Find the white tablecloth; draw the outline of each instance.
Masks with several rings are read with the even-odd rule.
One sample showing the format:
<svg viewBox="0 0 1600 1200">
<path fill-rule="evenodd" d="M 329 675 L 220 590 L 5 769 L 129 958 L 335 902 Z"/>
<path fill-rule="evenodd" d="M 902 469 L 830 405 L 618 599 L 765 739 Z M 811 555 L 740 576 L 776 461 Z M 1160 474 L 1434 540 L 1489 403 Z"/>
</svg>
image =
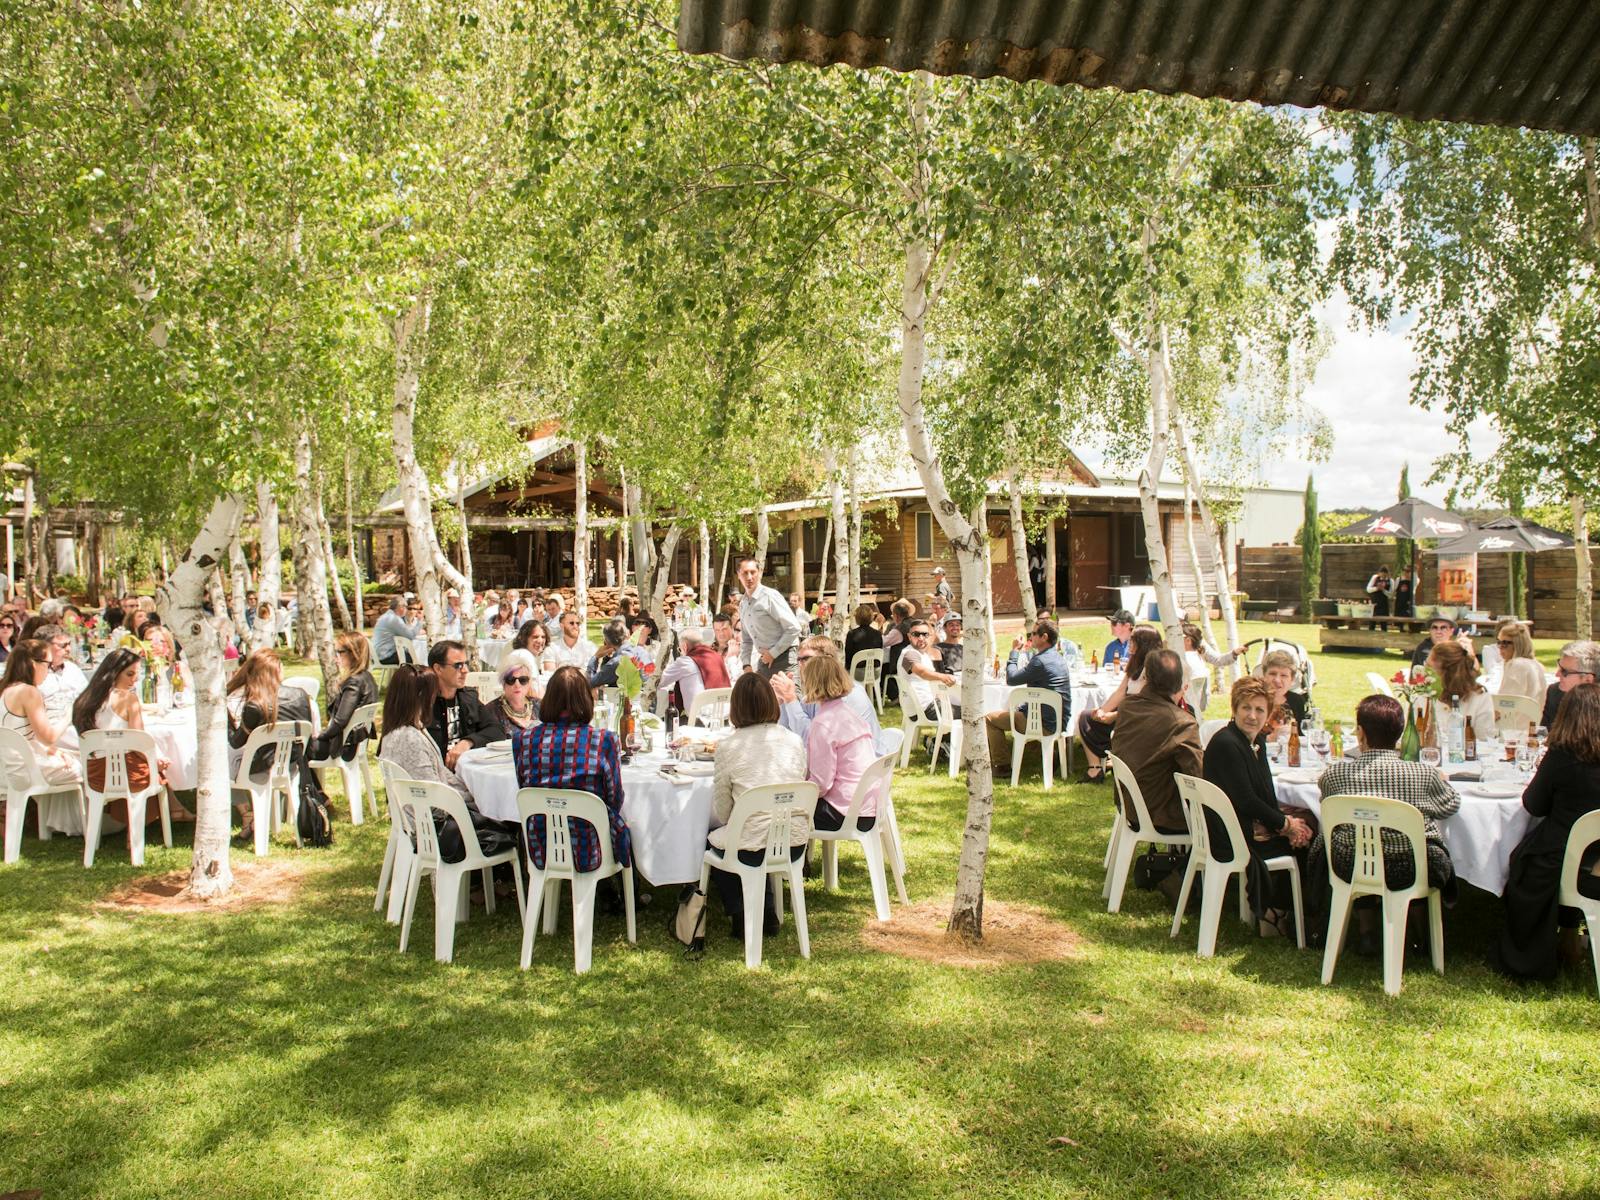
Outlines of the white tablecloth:
<svg viewBox="0 0 1600 1200">
<path fill-rule="evenodd" d="M 1074 671 L 1070 717 L 1068 721 L 1069 729 L 1075 729 L 1078 715 L 1102 704 L 1108 699 L 1120 681 L 1120 674 L 1103 672 L 1080 674 Z M 985 680 L 984 691 L 984 713 L 1003 711 L 1006 706 L 1006 698 L 1012 687 L 1000 679 Z"/>
<path fill-rule="evenodd" d="M 1458 813 L 1439 822 L 1440 832 L 1459 878 L 1496 895 L 1502 894 L 1508 877 L 1509 857 L 1533 823 L 1533 818 L 1522 805 L 1520 786 L 1514 796 L 1484 795 L 1483 785 L 1462 781 L 1452 782 L 1462 801 Z M 1275 786 L 1280 803 L 1308 809 L 1320 816 L 1320 792 L 1311 769 L 1297 771 L 1275 768 Z M 1505 777 L 1509 782 L 1521 783 L 1521 777 L 1514 774 Z M 1494 783 L 1502 782 L 1496 768 Z"/>
<path fill-rule="evenodd" d="M 630 831 L 634 855 L 640 873 L 655 886 L 698 882 L 711 821 L 712 777 L 694 777 L 690 783 L 674 783 L 659 775 L 659 768 L 670 760 L 668 754 L 658 753 L 638 756 L 621 769 L 625 796 L 622 813 Z M 471 791 L 480 811 L 493 819 L 515 821 L 518 815 L 516 799 L 518 788 L 514 767 L 507 754 L 473 749 L 462 756 L 455 769 Z"/>
<path fill-rule="evenodd" d="M 511 643 L 509 639 L 482 639 L 477 642 L 478 654 L 484 670 L 497 670 L 504 654 Z"/>
<path fill-rule="evenodd" d="M 144 726 L 156 742 L 158 754 L 169 761 L 168 782 L 173 790 L 193 790 L 197 784 L 197 736 L 194 707 L 189 706 L 161 715 L 150 713 L 145 715 Z M 75 799 L 55 795 L 45 802 L 45 824 L 52 830 L 71 836 L 81 836 L 83 832 L 82 814 Z M 58 742 L 64 750 L 76 758 L 78 750 L 77 731 L 69 724 Z"/>
</svg>

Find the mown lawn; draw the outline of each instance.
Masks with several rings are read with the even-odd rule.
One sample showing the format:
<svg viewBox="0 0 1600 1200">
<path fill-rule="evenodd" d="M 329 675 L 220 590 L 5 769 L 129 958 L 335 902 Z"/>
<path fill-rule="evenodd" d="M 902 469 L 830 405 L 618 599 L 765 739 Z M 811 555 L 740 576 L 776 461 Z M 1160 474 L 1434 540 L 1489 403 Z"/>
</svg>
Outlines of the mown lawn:
<svg viewBox="0 0 1600 1200">
<path fill-rule="evenodd" d="M 568 933 L 539 943 L 532 971 L 517 971 L 518 923 L 509 906 L 460 930 L 454 966 L 434 964 L 426 890 L 410 954 L 371 906 L 385 827 L 339 825 L 333 850 L 272 853 L 308 864 L 304 891 L 289 905 L 201 917 L 108 913 L 93 902 L 135 874 L 106 847 L 93 871 L 82 870 L 79 841 L 25 842 L 23 862 L 0 873 L 0 1190 L 41 1188 L 45 1197 L 740 1196 L 1574 1197 L 1600 1195 L 1600 1012 L 1591 972 L 1525 990 L 1500 981 L 1483 963 L 1500 904 L 1471 888 L 1447 918 L 1447 976 L 1410 960 L 1402 997 L 1384 997 L 1377 962 L 1347 954 L 1332 988 L 1318 985 L 1319 959 L 1227 921 L 1215 960 L 1195 959 L 1193 918 L 1174 942 L 1158 895 L 1134 891 L 1118 916 L 1103 912 L 1100 863 L 1109 819 L 1105 789 L 1079 784 L 1045 793 L 1036 785 L 1001 790 L 990 859 L 989 896 L 1038 904 L 1083 935 L 1083 954 L 1073 961 L 975 972 L 889 957 L 859 942 L 872 908 L 860 859 L 846 854 L 840 894 L 808 889 L 814 958 L 800 960 L 791 929 L 768 943 L 766 966 L 751 974 L 720 920 L 703 960 L 686 959 L 662 932 L 666 895 L 642 915 L 639 948 L 627 947 L 618 917 L 601 919 L 592 974 L 573 977 Z M 949 893 L 965 802 L 959 787 L 916 761 L 896 783 L 914 900 Z M 1324 711 L 1353 703 L 1370 658 L 1323 656 Z M 149 871 L 182 867 L 187 853 L 154 849 Z"/>
</svg>

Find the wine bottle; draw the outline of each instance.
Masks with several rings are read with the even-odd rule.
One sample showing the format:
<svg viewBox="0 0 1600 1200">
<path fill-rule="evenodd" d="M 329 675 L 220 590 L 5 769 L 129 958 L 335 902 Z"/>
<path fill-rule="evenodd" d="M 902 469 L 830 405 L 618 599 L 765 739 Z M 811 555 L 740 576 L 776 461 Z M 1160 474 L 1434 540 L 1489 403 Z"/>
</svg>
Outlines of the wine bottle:
<svg viewBox="0 0 1600 1200">
<path fill-rule="evenodd" d="M 1463 741 L 1463 754 L 1465 762 L 1476 762 L 1478 758 L 1477 741 L 1472 719 L 1469 714 L 1465 719 Z"/>
<path fill-rule="evenodd" d="M 1301 764 L 1301 753 L 1300 736 L 1297 724 L 1291 721 L 1289 728 L 1289 733 L 1287 751 L 1287 765 L 1291 768 L 1298 768 Z"/>
</svg>

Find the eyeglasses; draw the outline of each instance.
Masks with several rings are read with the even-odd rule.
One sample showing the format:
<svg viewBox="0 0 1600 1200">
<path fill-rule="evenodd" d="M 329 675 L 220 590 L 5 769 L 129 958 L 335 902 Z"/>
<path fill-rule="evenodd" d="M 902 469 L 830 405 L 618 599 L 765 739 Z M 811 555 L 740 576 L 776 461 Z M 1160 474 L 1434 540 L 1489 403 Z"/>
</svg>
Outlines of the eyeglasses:
<svg viewBox="0 0 1600 1200">
<path fill-rule="evenodd" d="M 930 631 L 926 630 L 915 630 L 909 635 L 914 638 L 931 636 Z"/>
<path fill-rule="evenodd" d="M 442 664 L 448 669 L 460 672 L 466 672 L 468 668 L 468 664 L 464 661 L 449 663 Z"/>
<path fill-rule="evenodd" d="M 1497 640 L 1497 646 L 1504 648 L 1515 648 L 1515 642 L 1510 640 Z"/>
<path fill-rule="evenodd" d="M 1563 666 L 1558 666 L 1557 675 L 1562 678 L 1587 675 L 1593 677 L 1595 672 L 1578 669 L 1568 669 Z"/>
<path fill-rule="evenodd" d="M 506 676 L 504 683 L 512 685 L 518 685 L 525 686 L 530 683 L 530 677 L 527 675 Z"/>
</svg>

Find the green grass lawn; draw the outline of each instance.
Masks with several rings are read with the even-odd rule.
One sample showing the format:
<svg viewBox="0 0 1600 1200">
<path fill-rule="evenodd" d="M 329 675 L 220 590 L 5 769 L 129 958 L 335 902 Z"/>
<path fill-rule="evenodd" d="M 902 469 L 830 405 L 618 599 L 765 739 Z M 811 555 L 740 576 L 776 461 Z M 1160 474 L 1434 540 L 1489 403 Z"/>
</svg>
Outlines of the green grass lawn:
<svg viewBox="0 0 1600 1200">
<path fill-rule="evenodd" d="M 624 942 L 620 918 L 600 919 L 592 974 L 572 976 L 570 933 L 539 941 L 532 971 L 517 970 L 519 925 L 509 905 L 460 929 L 454 965 L 434 964 L 426 888 L 410 953 L 371 907 L 386 827 L 339 825 L 332 850 L 298 852 L 280 841 L 272 854 L 310 865 L 300 897 L 289 905 L 199 916 L 108 913 L 93 902 L 135 874 L 107 842 L 93 871 L 82 869 L 80 841 L 24 842 L 23 862 L 0 871 L 0 1191 L 41 1188 L 45 1197 L 741 1197 L 818 1196 L 1575 1197 L 1600 1195 L 1600 1009 L 1591 972 L 1525 990 L 1503 982 L 1483 964 L 1500 903 L 1470 888 L 1446 918 L 1447 975 L 1408 960 L 1403 995 L 1384 996 L 1377 962 L 1347 953 L 1333 987 L 1319 986 L 1319 958 L 1226 921 L 1214 960 L 1194 957 L 1195 918 L 1169 941 L 1169 913 L 1156 894 L 1132 891 L 1120 915 L 1103 912 L 1100 863 L 1109 822 L 1106 789 L 1079 784 L 1046 792 L 1034 785 L 999 792 L 987 894 L 1040 905 L 1083 935 L 1079 959 L 974 972 L 900 959 L 862 948 L 871 902 L 860 857 L 845 851 L 840 894 L 808 888 L 814 958 L 800 960 L 791 927 L 767 944 L 765 966 L 750 973 L 719 919 L 703 960 L 686 959 L 662 931 L 664 897 L 641 915 L 639 947 Z M 950 892 L 964 809 L 962 789 L 917 759 L 895 784 L 914 901 Z M 1373 656 L 1321 657 L 1325 712 L 1352 706 Z M 184 867 L 188 853 L 156 847 L 149 871 Z"/>
</svg>

